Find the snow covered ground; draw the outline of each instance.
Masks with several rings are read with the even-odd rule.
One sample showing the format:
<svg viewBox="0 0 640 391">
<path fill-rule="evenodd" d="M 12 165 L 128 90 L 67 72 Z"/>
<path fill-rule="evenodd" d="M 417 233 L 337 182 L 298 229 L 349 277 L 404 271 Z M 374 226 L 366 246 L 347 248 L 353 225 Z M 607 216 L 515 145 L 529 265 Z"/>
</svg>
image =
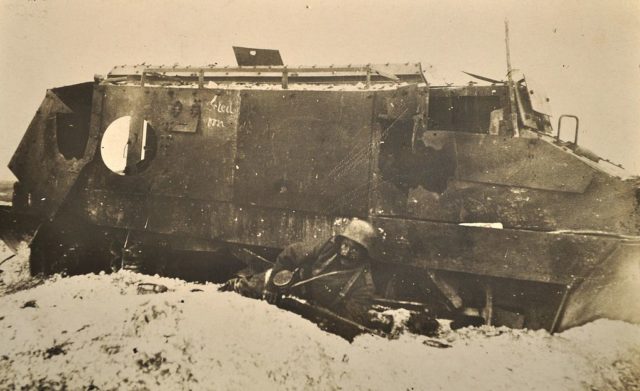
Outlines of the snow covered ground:
<svg viewBox="0 0 640 391">
<path fill-rule="evenodd" d="M 367 335 L 357 337 L 353 343 L 318 329 L 313 323 L 263 302 L 217 291 L 214 284 L 203 285 L 127 272 L 64 278 L 57 276 L 39 283 L 28 277 L 27 250 L 0 266 L 0 389 L 57 389 L 142 390 L 146 389 L 241 390 L 543 390 L 640 390 L 640 326 L 615 321 L 601 320 L 551 336 L 546 332 L 487 327 L 445 331 L 437 340 L 450 347 L 432 347 L 434 338 L 405 334 L 393 340 Z M 139 292 L 139 283 L 155 283 L 169 287 L 165 293 Z M 0 261 L 10 254 L 0 242 Z"/>
</svg>

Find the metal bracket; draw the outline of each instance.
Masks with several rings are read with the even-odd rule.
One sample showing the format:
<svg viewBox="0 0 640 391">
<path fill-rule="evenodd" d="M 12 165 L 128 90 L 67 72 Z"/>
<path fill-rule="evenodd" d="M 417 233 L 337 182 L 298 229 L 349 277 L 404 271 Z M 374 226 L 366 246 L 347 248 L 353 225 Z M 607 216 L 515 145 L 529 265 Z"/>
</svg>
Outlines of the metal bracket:
<svg viewBox="0 0 640 391">
<path fill-rule="evenodd" d="M 493 310 L 493 291 L 492 286 L 487 282 L 484 287 L 485 295 L 485 306 L 482 310 L 482 316 L 485 320 L 485 325 L 492 326 Z"/>
<path fill-rule="evenodd" d="M 577 145 L 579 129 L 579 118 L 574 115 L 570 115 L 564 114 L 559 117 L 558 121 L 557 134 L 556 138 L 559 143 L 560 140 L 562 119 L 565 118 L 571 118 L 575 119 L 575 136 L 573 144 Z"/>
<path fill-rule="evenodd" d="M 462 298 L 458 294 L 456 288 L 451 285 L 442 278 L 433 270 L 428 270 L 427 275 L 436 286 L 444 295 L 448 301 L 448 304 L 454 309 L 458 309 L 462 308 L 463 302 Z"/>
</svg>

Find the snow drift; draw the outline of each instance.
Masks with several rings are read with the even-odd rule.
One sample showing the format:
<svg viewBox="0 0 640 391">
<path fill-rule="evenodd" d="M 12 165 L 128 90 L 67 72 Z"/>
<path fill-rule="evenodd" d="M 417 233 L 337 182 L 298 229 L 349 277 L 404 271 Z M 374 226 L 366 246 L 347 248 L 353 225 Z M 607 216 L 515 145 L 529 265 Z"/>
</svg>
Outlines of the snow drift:
<svg viewBox="0 0 640 391">
<path fill-rule="evenodd" d="M 100 389 L 289 390 L 319 389 L 324 390 L 436 390 L 586 390 L 601 389 L 624 390 L 640 388 L 640 326 L 617 321 L 601 320 L 553 336 L 544 331 L 516 330 L 488 327 L 462 329 L 456 332 L 446 329 L 437 340 L 407 333 L 394 340 L 369 335 L 359 336 L 351 344 L 337 336 L 324 332 L 308 321 L 263 302 L 216 291 L 217 284 L 204 285 L 128 272 L 68 277 L 55 276 L 34 287 L 25 270 L 23 254 L 0 265 L 3 295 L 0 300 L 0 388 Z M 156 283 L 168 287 L 165 293 L 140 294 L 138 283 Z M 16 287 L 30 288 L 16 291 Z"/>
</svg>

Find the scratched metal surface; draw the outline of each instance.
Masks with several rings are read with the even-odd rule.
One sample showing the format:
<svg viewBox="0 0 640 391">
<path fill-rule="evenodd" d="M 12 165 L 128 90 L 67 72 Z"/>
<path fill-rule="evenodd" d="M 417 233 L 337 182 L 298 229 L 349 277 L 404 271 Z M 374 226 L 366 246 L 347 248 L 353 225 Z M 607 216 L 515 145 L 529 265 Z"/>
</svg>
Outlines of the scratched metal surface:
<svg viewBox="0 0 640 391">
<path fill-rule="evenodd" d="M 238 139 L 237 170 L 234 180 L 234 202 L 239 205 L 255 205 L 272 208 L 283 208 L 332 215 L 367 215 L 371 154 L 371 116 L 373 101 L 373 93 L 368 91 L 294 91 L 252 91 L 243 93 Z"/>
<path fill-rule="evenodd" d="M 215 240 L 246 245 L 261 246 L 276 248 L 282 248 L 292 242 L 325 240 L 337 232 L 341 219 L 309 212 L 266 208 L 254 206 L 247 206 L 241 207 L 233 204 L 217 203 L 211 207 L 211 238 Z"/>
</svg>

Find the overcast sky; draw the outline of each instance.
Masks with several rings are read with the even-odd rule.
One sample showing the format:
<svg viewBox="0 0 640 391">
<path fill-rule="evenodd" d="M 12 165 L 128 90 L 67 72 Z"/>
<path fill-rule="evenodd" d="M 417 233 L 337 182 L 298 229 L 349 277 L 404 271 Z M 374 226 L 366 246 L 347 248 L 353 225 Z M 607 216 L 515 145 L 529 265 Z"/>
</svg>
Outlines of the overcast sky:
<svg viewBox="0 0 640 391">
<path fill-rule="evenodd" d="M 389 1 L 176 1 L 111 1 L 0 1 L 0 122 L 2 137 L 0 144 L 0 178 L 13 178 L 6 166 L 48 88 L 93 80 L 93 74 L 106 74 L 114 65 L 143 63 L 160 64 L 203 65 L 214 63 L 235 65 L 231 45 L 280 49 L 286 64 L 294 65 L 405 62 L 421 61 L 431 84 L 469 81 L 463 70 L 503 80 L 506 70 L 504 35 L 504 17 L 510 20 L 512 64 L 543 86 L 550 97 L 556 121 L 559 114 L 577 114 L 580 118 L 580 143 L 604 157 L 623 164 L 633 173 L 640 174 L 640 1 Z"/>
</svg>

